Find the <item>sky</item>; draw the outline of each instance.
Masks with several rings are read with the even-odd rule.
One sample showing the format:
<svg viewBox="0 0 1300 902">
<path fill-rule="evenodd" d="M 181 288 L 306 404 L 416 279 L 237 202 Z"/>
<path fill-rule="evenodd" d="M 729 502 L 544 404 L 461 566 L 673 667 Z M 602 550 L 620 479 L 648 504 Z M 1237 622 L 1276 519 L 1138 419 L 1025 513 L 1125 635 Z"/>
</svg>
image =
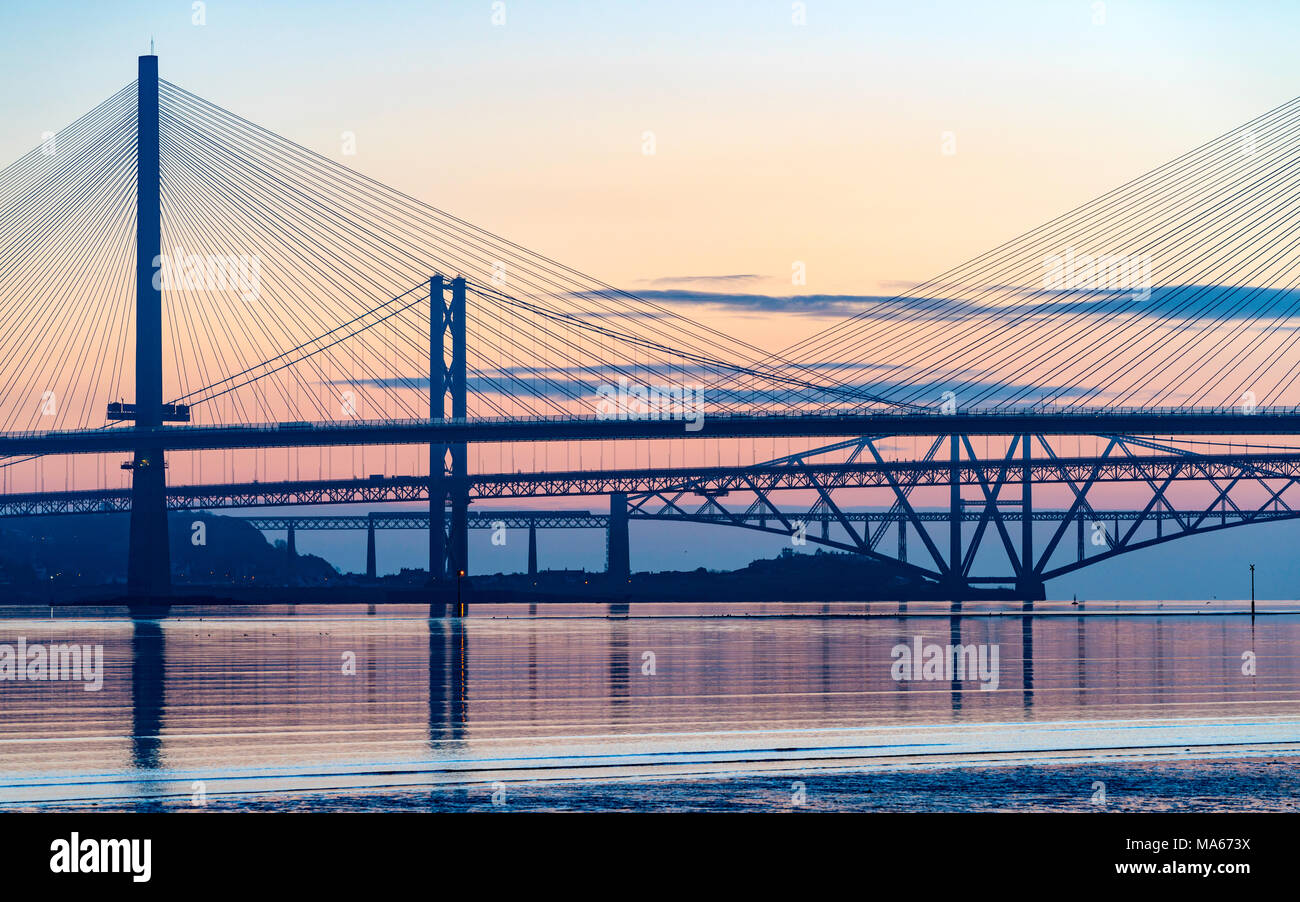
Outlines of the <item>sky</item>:
<svg viewBox="0 0 1300 902">
<path fill-rule="evenodd" d="M 649 296 L 685 289 L 772 299 L 808 295 L 890 295 L 958 264 L 1294 97 L 1300 65 L 1293 46 L 1300 8 L 1291 3 L 1109 2 L 891 3 L 765 0 L 662 2 L 251 2 L 11 2 L 0 6 L 0 162 L 12 160 L 135 78 L 136 57 L 154 40 L 164 78 L 357 170 L 612 284 Z M 787 309 L 731 311 L 736 333 L 772 349 L 818 330 L 843 310 L 793 314 Z M 343 155 L 345 133 L 355 136 L 356 155 Z"/>
<path fill-rule="evenodd" d="M 172 2 L 5 3 L 0 10 L 0 77 L 6 85 L 0 160 L 12 159 L 134 78 L 136 58 L 155 39 L 162 77 L 367 174 L 613 284 L 635 290 L 687 285 L 789 294 L 867 294 L 927 278 L 1096 195 L 1296 95 L 1300 65 L 1291 45 L 1300 10 L 1290 3 L 1104 3 L 1081 2 L 899 3 L 807 1 L 804 25 L 786 0 L 585 3 L 506 0 L 502 25 L 491 2 L 207 2 L 199 26 L 192 3 Z M 340 157 L 343 132 L 356 135 L 356 156 Z M 793 262 L 806 264 L 807 286 L 791 285 Z M 646 132 L 654 135 L 655 154 L 642 153 Z"/>
</svg>

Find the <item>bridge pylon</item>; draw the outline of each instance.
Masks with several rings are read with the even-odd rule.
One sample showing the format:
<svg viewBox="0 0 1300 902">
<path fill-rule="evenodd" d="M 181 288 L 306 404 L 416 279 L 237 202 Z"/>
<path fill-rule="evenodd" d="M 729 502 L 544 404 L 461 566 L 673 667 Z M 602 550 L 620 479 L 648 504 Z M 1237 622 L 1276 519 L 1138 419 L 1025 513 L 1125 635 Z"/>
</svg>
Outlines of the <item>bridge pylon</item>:
<svg viewBox="0 0 1300 902">
<path fill-rule="evenodd" d="M 453 581 L 468 572 L 468 510 L 470 489 L 467 467 L 467 444 L 459 443 L 450 445 L 430 445 L 430 531 L 429 572 L 431 582 Z M 430 279 L 430 417 L 434 420 L 445 420 L 450 397 L 451 418 L 463 420 L 467 417 L 466 282 L 463 277 L 452 278 L 448 300 L 444 276 L 436 275 Z M 449 525 L 447 519 L 448 507 L 451 515 Z"/>
<path fill-rule="evenodd" d="M 1045 599 L 1045 583 L 1035 563 L 1033 524 L 1033 465 L 1032 444 L 1033 434 L 1026 433 L 1021 436 L 1022 441 L 1021 494 L 1022 505 L 1020 563 L 1016 581 L 1016 593 L 1026 602 Z"/>
<path fill-rule="evenodd" d="M 368 580 L 377 580 L 377 557 L 376 553 L 375 516 L 373 512 L 368 516 L 367 527 L 366 575 Z"/>
<path fill-rule="evenodd" d="M 170 560 L 166 505 L 165 457 L 161 445 L 148 440 L 147 433 L 161 427 L 163 419 L 161 289 L 153 287 L 155 267 L 161 253 L 161 202 L 159 160 L 159 97 L 158 58 L 152 54 L 139 57 L 137 124 L 137 216 L 135 398 L 134 413 L 135 427 L 141 438 L 129 467 L 132 472 L 132 504 L 130 518 L 127 578 L 129 595 L 143 597 L 162 597 L 171 593 Z"/>
<path fill-rule="evenodd" d="M 950 450 L 949 473 L 949 551 L 944 574 L 944 580 L 953 600 L 961 600 L 969 595 L 969 585 L 966 580 L 963 553 L 963 538 L 962 531 L 964 511 L 961 494 L 961 481 L 960 477 L 961 455 L 960 434 L 953 433 L 949 436 Z"/>
<path fill-rule="evenodd" d="M 609 497 L 610 510 L 607 528 L 607 574 L 610 581 L 616 583 L 626 583 L 630 577 L 630 548 L 628 524 L 628 496 L 626 492 L 612 492 Z"/>
<path fill-rule="evenodd" d="M 292 586 L 297 585 L 297 558 L 295 525 L 291 520 L 287 527 L 286 538 L 285 577 L 287 585 Z"/>
<path fill-rule="evenodd" d="M 529 521 L 528 532 L 528 554 L 527 558 L 528 576 L 533 579 L 537 579 L 538 573 L 537 538 L 536 531 L 536 520 L 534 519 Z"/>
</svg>

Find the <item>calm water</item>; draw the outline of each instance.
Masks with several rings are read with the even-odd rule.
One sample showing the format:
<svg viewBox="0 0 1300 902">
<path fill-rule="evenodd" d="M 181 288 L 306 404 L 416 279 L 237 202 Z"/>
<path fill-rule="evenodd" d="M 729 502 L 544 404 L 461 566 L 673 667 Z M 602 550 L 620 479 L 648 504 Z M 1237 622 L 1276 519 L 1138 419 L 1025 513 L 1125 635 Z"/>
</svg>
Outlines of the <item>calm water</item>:
<svg viewBox="0 0 1300 902">
<path fill-rule="evenodd" d="M 1300 614 L 1263 613 L 1256 619 L 1221 612 L 1241 602 L 1152 606 L 1150 616 L 1121 616 L 1100 605 L 1039 604 L 1037 617 L 968 606 L 956 617 L 946 605 L 757 605 L 747 609 L 674 606 L 636 609 L 481 607 L 463 619 L 432 617 L 420 608 L 176 609 L 165 619 L 134 619 L 112 610 L 12 611 L 0 623 L 0 644 L 103 646 L 102 689 L 89 691 L 78 681 L 0 680 L 0 807 L 332 809 L 889 809 L 1096 808 L 1099 781 L 1110 809 L 1287 808 L 1296 805 L 1300 748 Z M 898 680 L 896 646 L 962 645 L 984 655 L 985 671 Z"/>
</svg>

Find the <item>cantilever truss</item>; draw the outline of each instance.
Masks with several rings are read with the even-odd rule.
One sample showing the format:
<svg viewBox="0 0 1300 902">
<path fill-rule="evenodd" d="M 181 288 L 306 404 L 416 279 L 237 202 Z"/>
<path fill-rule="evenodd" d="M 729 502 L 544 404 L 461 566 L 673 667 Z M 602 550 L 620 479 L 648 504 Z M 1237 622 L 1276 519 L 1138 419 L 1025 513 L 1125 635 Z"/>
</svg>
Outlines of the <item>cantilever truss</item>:
<svg viewBox="0 0 1300 902">
<path fill-rule="evenodd" d="M 777 459 L 756 467 L 635 494 L 628 500 L 633 518 L 719 523 L 793 537 L 827 547 L 863 554 L 956 588 L 976 583 L 1012 584 L 1027 592 L 1040 591 L 1044 581 L 1125 553 L 1184 537 L 1251 523 L 1297 518 L 1295 485 L 1300 478 L 1300 459 L 1293 453 L 1203 454 L 1141 437 L 1103 434 L 1104 451 L 1093 457 L 1064 457 L 1043 434 L 1012 435 L 1003 454 L 982 459 L 967 434 L 938 435 L 920 461 L 885 461 L 877 444 L 889 436 L 865 436 Z M 1146 498 L 1142 508 L 1099 512 L 1088 498 L 1102 483 L 1123 483 Z M 872 512 L 850 511 L 834 497 L 838 490 L 866 487 L 886 488 L 890 508 Z M 1068 510 L 1034 510 L 1033 489 L 1046 483 L 1068 486 L 1071 500 Z M 1169 494 L 1172 484 L 1199 481 L 1210 489 L 1208 503 L 1175 506 Z M 948 488 L 948 507 L 939 511 L 918 509 L 911 498 L 920 486 Z M 775 503 L 774 492 L 792 489 L 813 490 L 815 499 L 801 515 Z M 991 541 L 1001 549 L 1000 568 L 991 573 L 975 573 L 976 558 Z M 907 560 L 908 534 L 918 537 L 929 559 L 920 564 Z M 746 509 L 728 508 L 719 500 L 736 495 L 752 497 Z M 1077 536 L 1072 560 L 1063 549 L 1072 526 Z M 897 541 L 891 555 L 881 541 L 891 529 Z M 976 498 L 962 497 L 963 486 Z M 832 464 L 822 458 L 845 458 Z"/>
<path fill-rule="evenodd" d="M 980 456 L 968 435 L 938 435 L 916 459 L 888 461 L 880 451 L 885 435 L 863 436 L 752 466 L 526 473 L 470 474 L 471 499 L 574 497 L 629 493 L 629 519 L 720 524 L 791 537 L 830 548 L 862 554 L 957 588 L 979 583 L 1014 584 L 1032 593 L 1046 580 L 1133 551 L 1194 534 L 1300 516 L 1295 483 L 1300 480 L 1300 451 L 1281 449 L 1205 454 L 1130 435 L 1101 435 L 1100 452 L 1089 456 L 1062 456 L 1044 434 L 1011 435 L 1000 454 Z M 173 510 L 274 507 L 311 504 L 414 502 L 428 500 L 427 476 L 170 487 L 167 505 Z M 81 492 L 0 495 L 0 517 L 129 511 L 130 491 L 118 489 Z M 1119 483 L 1128 486 L 1123 510 L 1102 509 L 1095 496 L 1100 486 Z M 850 510 L 846 493 L 863 488 L 884 494 L 885 506 Z M 1035 504 L 1033 493 L 1052 485 L 1067 487 L 1066 507 Z M 922 507 L 914 500 L 919 489 L 946 489 L 948 505 Z M 813 493 L 806 509 L 777 504 L 776 496 L 791 492 Z M 1202 493 L 1200 500 L 1171 497 L 1175 484 Z M 921 562 L 908 560 L 908 541 L 923 545 Z M 582 526 L 595 529 L 605 521 L 587 514 Z M 1074 554 L 1067 538 L 1075 530 Z"/>
</svg>

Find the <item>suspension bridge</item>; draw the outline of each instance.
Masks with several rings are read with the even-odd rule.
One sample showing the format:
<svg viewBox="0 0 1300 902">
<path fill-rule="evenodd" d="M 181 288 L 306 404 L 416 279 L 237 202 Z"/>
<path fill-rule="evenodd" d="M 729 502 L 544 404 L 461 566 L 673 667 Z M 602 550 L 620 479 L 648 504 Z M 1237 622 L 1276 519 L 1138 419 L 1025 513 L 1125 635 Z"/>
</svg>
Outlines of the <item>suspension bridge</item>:
<svg viewBox="0 0 1300 902">
<path fill-rule="evenodd" d="M 141 56 L 136 80 L 0 172 L 0 517 L 129 513 L 128 591 L 139 598 L 166 598 L 171 586 L 167 512 L 344 503 L 427 502 L 427 514 L 255 519 L 264 529 L 365 528 L 388 528 L 427 529 L 431 583 L 470 573 L 468 531 L 503 518 L 536 527 L 606 529 L 614 574 L 628 571 L 628 521 L 706 523 L 766 531 L 872 557 L 961 593 L 978 583 L 1012 585 L 1027 598 L 1041 597 L 1045 581 L 1134 550 L 1209 531 L 1295 517 L 1300 448 L 1277 438 L 1300 434 L 1300 298 L 1294 218 L 1300 201 L 1300 98 L 1267 112 L 1097 198 L 895 297 L 869 299 L 862 311 L 775 352 L 737 338 L 718 311 L 657 302 L 615 288 L 306 149 L 160 77 L 155 55 Z M 609 495 L 610 513 L 470 511 L 481 500 Z"/>
</svg>

